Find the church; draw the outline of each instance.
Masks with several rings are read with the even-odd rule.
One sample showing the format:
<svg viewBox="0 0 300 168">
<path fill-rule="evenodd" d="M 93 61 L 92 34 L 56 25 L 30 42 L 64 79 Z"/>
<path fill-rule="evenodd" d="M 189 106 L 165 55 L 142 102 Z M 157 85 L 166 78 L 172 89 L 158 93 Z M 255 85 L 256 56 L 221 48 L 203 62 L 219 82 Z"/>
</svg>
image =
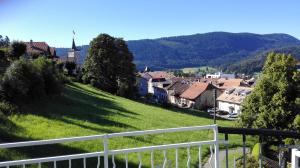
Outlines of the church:
<svg viewBox="0 0 300 168">
<path fill-rule="evenodd" d="M 73 62 L 78 66 L 76 67 L 81 67 L 80 58 L 80 51 L 76 46 L 74 37 L 73 36 L 72 47 L 68 52 L 67 60 L 65 61 L 69 62 Z"/>
</svg>

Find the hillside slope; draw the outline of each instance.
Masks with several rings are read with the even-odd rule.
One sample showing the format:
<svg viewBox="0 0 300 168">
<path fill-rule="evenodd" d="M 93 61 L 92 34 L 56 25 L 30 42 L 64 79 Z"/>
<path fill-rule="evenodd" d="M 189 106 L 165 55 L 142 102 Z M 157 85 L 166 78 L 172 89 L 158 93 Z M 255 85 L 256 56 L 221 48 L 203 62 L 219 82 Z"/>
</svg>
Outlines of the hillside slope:
<svg viewBox="0 0 300 168">
<path fill-rule="evenodd" d="M 252 57 L 249 57 L 238 62 L 237 62 L 230 64 L 225 64 L 221 66 L 221 70 L 222 69 L 225 71 L 234 72 L 238 72 L 248 74 L 253 74 L 253 73 L 262 71 L 263 66 L 268 53 L 271 52 L 282 53 L 286 54 L 290 54 L 300 60 L 300 46 L 290 46 L 292 47 L 287 47 L 276 49 L 265 51 L 258 54 Z"/>
<path fill-rule="evenodd" d="M 155 69 L 166 68 L 177 68 L 199 66 L 218 66 L 234 62 L 239 61 L 260 52 L 276 48 L 281 48 L 287 46 L 300 44 L 298 39 L 286 34 L 271 34 L 263 35 L 247 33 L 238 33 L 216 32 L 211 33 L 199 34 L 193 35 L 163 38 L 151 40 L 145 40 L 129 41 L 128 46 L 133 53 L 137 64 L 140 68 L 147 65 Z"/>
<path fill-rule="evenodd" d="M 141 130 L 187 126 L 204 125 L 212 124 L 213 120 L 205 112 L 184 111 L 173 109 L 169 110 L 158 107 L 137 102 L 109 94 L 89 86 L 77 83 L 74 83 L 66 86 L 62 96 L 56 97 L 31 104 L 23 107 L 25 114 L 17 114 L 10 116 L 4 124 L 0 124 L 0 142 L 32 140 L 78 136 L 137 130 Z M 102 149 L 101 140 L 71 143 L 60 145 L 52 145 L 44 147 L 26 148 L 7 150 L 0 150 L 0 161 L 19 158 L 48 156 L 84 152 L 98 151 Z M 170 143 L 198 140 L 211 138 L 211 132 L 194 132 L 179 134 L 181 133 L 152 136 L 144 136 L 128 138 L 114 139 L 109 143 L 111 148 L 132 147 L 157 144 Z M 219 120 L 218 124 L 225 126 L 232 126 L 235 122 Z M 136 154 L 130 155 L 134 165 L 137 160 Z M 241 143 L 241 138 L 232 138 L 232 143 L 236 142 Z M 158 161 L 162 161 L 161 153 L 157 152 Z M 144 161 L 147 168 L 149 159 Z M 149 153 L 142 155 L 149 158 Z M 185 148 L 182 153 L 186 153 Z M 182 157 L 183 161 L 187 157 Z M 197 159 L 194 158 L 195 165 Z M 117 157 L 119 160 L 124 158 Z M 169 154 L 175 151 L 170 151 Z M 208 150 L 204 150 L 204 153 Z"/>
</svg>

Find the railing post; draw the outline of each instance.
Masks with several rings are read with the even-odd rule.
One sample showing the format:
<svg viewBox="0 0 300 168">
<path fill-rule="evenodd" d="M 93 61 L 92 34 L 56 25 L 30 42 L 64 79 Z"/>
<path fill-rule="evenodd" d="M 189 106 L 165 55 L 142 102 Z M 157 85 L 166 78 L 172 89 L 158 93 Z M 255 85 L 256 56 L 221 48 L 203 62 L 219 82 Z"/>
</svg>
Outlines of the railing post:
<svg viewBox="0 0 300 168">
<path fill-rule="evenodd" d="M 259 168 L 262 168 L 262 150 L 263 136 L 259 136 Z"/>
<path fill-rule="evenodd" d="M 109 162 L 108 157 L 109 153 L 107 152 L 109 152 L 108 147 L 108 136 L 107 133 L 104 137 L 103 141 L 104 149 L 104 168 L 108 168 L 109 167 L 108 162 Z"/>
<path fill-rule="evenodd" d="M 291 160 L 292 168 L 298 168 L 299 166 L 299 159 L 296 154 L 296 152 L 299 150 L 295 149 L 292 149 L 292 156 Z"/>
<path fill-rule="evenodd" d="M 246 168 L 246 136 L 247 135 L 243 134 L 243 168 Z"/>
<path fill-rule="evenodd" d="M 225 146 L 226 144 L 226 168 L 228 168 L 228 145 L 226 142 Z M 228 135 L 226 132 L 225 136 L 225 140 L 227 143 L 228 139 Z"/>
<path fill-rule="evenodd" d="M 218 133 L 218 127 L 219 126 L 215 125 L 214 132 L 214 139 L 215 143 L 214 145 L 215 151 L 214 149 L 215 153 L 215 163 L 214 168 L 219 168 L 219 148 Z"/>
</svg>

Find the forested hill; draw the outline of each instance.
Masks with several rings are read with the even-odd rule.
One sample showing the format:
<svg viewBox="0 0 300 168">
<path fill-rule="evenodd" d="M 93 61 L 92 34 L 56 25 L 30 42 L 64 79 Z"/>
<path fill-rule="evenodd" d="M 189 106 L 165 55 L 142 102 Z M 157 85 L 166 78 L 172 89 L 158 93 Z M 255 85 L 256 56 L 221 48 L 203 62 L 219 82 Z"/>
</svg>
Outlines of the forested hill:
<svg viewBox="0 0 300 168">
<path fill-rule="evenodd" d="M 200 34 L 182 36 L 170 37 L 155 39 L 136 40 L 127 42 L 130 49 L 134 55 L 136 66 L 141 69 L 147 66 L 155 70 L 162 69 L 168 69 L 198 66 L 207 65 L 217 67 L 235 63 L 245 59 L 248 59 L 269 50 L 287 47 L 291 46 L 300 45 L 300 41 L 292 36 L 285 34 L 269 34 L 263 35 L 248 33 L 238 33 L 216 32 Z M 82 46 L 82 50 L 81 54 L 85 56 L 88 46 Z M 58 48 L 58 55 L 63 55 L 64 53 Z"/>
<path fill-rule="evenodd" d="M 222 65 L 221 68 L 222 70 L 232 72 L 238 72 L 248 74 L 254 74 L 252 73 L 261 71 L 268 53 L 271 52 L 279 53 L 290 54 L 297 58 L 299 61 L 300 59 L 300 47 L 299 45 L 297 46 L 285 47 L 283 48 L 268 50 L 255 55 L 247 58 L 235 63 L 231 63 Z"/>
<path fill-rule="evenodd" d="M 213 33 L 197 34 L 193 35 L 164 38 L 149 40 L 128 41 L 129 48 L 133 53 L 138 67 L 144 67 L 146 65 L 155 69 L 166 68 L 177 68 L 197 66 L 205 65 L 216 66 L 224 65 L 230 63 L 234 63 L 243 59 L 248 56 L 256 55 L 256 53 L 272 49 L 285 47 L 287 46 L 300 44 L 299 40 L 287 34 L 272 34 L 262 35 L 247 33 L 238 33 L 214 32 Z"/>
</svg>

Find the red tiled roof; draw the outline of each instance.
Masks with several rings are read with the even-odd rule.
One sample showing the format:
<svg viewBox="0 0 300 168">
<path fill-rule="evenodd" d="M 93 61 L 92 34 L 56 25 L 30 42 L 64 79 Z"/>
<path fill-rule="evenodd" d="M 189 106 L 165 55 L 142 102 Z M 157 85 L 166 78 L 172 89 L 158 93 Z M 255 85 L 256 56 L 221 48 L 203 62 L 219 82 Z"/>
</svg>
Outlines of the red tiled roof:
<svg viewBox="0 0 300 168">
<path fill-rule="evenodd" d="M 162 79 L 160 78 L 170 79 L 174 77 L 173 75 L 167 72 L 163 71 L 155 71 L 153 72 L 149 72 L 141 73 L 141 76 L 144 78 L 148 79 L 152 78 L 153 79 Z"/>
<path fill-rule="evenodd" d="M 163 71 L 156 71 L 152 72 L 148 72 L 149 75 L 153 78 L 170 78 L 171 75 L 167 72 Z"/>
<path fill-rule="evenodd" d="M 46 53 L 48 52 L 48 48 L 49 46 L 50 50 L 51 55 L 54 55 L 55 48 L 54 47 L 50 47 L 46 42 L 25 42 L 25 43 L 27 47 L 27 53 L 34 53 L 38 54 L 42 53 Z"/>
<path fill-rule="evenodd" d="M 217 101 L 219 101 L 231 103 L 238 104 L 240 105 L 244 100 L 246 96 L 244 96 L 240 94 L 235 94 L 235 91 L 231 92 L 233 93 L 222 93 L 217 99 Z M 233 87 L 235 88 L 230 88 L 233 89 L 241 91 L 239 92 L 244 91 L 250 91 L 250 92 L 254 89 L 247 87 Z"/>
<path fill-rule="evenodd" d="M 207 90 L 208 86 L 212 85 L 208 83 L 198 82 L 196 82 L 180 95 L 180 97 L 192 100 L 196 99 L 199 96 L 206 90 Z"/>
<path fill-rule="evenodd" d="M 229 88 L 242 86 L 243 79 L 219 79 L 218 82 L 218 86 L 219 84 L 220 88 L 225 89 Z"/>
</svg>

